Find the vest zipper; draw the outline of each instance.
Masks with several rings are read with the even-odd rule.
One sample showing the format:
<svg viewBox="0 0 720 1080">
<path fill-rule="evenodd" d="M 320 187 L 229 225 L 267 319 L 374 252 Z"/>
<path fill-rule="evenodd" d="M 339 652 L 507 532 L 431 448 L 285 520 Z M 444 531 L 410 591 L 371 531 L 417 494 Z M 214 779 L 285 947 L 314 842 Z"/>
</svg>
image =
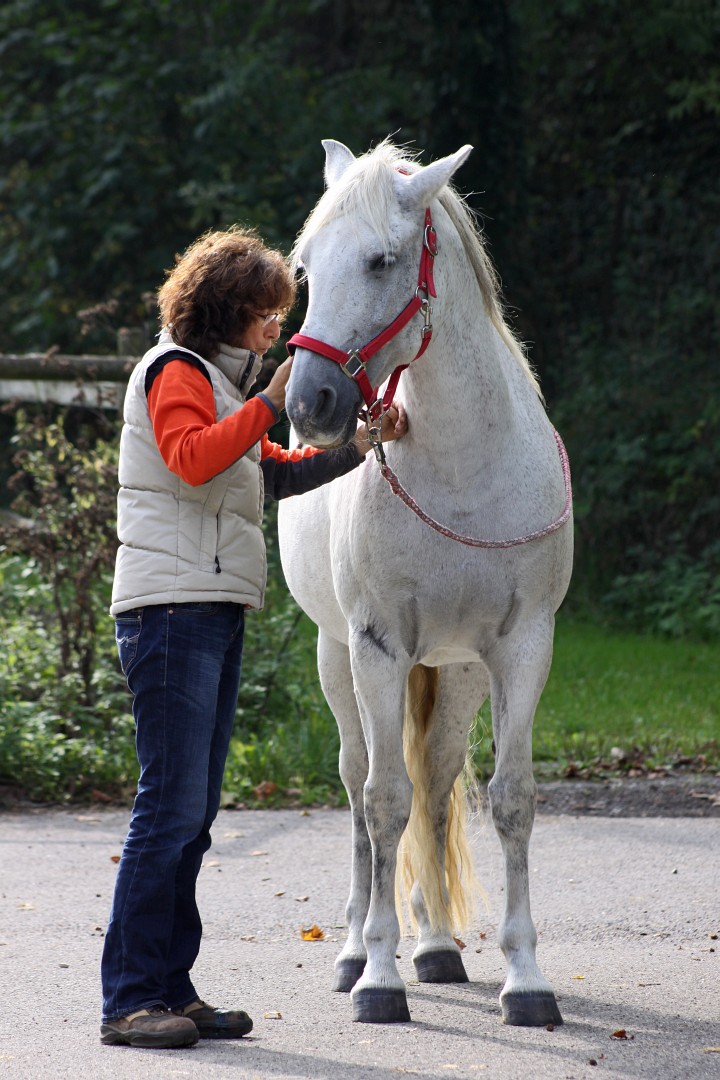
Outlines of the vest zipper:
<svg viewBox="0 0 720 1080">
<path fill-rule="evenodd" d="M 217 554 L 215 556 L 215 573 L 217 574 L 221 573 L 221 569 L 219 561 Z"/>
</svg>

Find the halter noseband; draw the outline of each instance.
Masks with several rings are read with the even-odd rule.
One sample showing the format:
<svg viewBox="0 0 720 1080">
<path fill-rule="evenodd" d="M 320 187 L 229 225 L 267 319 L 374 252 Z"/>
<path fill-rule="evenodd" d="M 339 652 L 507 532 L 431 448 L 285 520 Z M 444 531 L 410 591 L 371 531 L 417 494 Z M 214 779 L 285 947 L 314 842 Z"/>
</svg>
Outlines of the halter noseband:
<svg viewBox="0 0 720 1080">
<path fill-rule="evenodd" d="M 379 422 L 392 403 L 402 372 L 428 348 L 432 334 L 430 297 L 437 297 L 433 275 L 433 263 L 438 250 L 437 237 L 429 207 L 425 211 L 424 231 L 417 286 L 414 295 L 402 311 L 388 326 L 361 348 L 343 351 L 321 340 L 299 333 L 292 335 L 287 344 L 288 352 L 293 355 L 297 347 L 305 348 L 339 364 L 343 373 L 358 384 L 366 404 L 369 436 L 376 453 L 382 453 Z M 366 369 L 371 358 L 402 330 L 414 315 L 419 312 L 423 315 L 422 337 L 420 348 L 410 362 L 396 367 L 390 378 L 383 399 L 378 398 L 378 388 L 371 385 Z"/>
</svg>

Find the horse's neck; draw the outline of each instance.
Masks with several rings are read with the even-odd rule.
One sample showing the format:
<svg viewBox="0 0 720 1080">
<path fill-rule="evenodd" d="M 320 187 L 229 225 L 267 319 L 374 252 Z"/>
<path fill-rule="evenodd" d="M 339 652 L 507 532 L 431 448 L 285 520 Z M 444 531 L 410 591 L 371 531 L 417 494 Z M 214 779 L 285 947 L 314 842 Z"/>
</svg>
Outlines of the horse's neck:
<svg viewBox="0 0 720 1080">
<path fill-rule="evenodd" d="M 404 373 L 403 395 L 412 426 L 413 442 L 439 461 L 449 453 L 455 458 L 455 447 L 460 454 L 472 455 L 474 466 L 497 459 L 512 439 L 519 421 L 516 397 L 517 389 L 512 365 L 518 365 L 487 316 L 479 296 L 471 309 L 481 314 L 473 319 L 463 316 L 457 302 L 448 301 L 439 312 L 431 346 L 424 355 Z M 453 460 L 452 469 L 457 470 L 457 460 Z M 534 393 L 528 382 L 527 391 Z"/>
</svg>

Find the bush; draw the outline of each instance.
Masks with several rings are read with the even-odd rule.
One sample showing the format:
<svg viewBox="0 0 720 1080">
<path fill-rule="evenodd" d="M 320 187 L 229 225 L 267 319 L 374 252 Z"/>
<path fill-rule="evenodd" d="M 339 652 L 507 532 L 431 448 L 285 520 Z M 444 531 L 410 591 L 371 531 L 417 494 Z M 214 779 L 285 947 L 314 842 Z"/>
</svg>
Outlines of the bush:
<svg viewBox="0 0 720 1080">
<path fill-rule="evenodd" d="M 0 784 L 39 800 L 130 798 L 137 775 L 130 696 L 118 664 L 111 619 L 108 614 L 117 541 L 115 527 L 117 448 L 115 427 L 73 430 L 69 439 L 66 418 L 19 412 L 13 441 L 15 466 L 13 514 L 0 523 L 0 580 L 4 601 L 0 614 L 0 633 L 6 645 L 0 656 Z M 276 512 L 271 505 L 266 514 L 269 578 L 265 611 L 248 615 L 238 719 L 226 773 L 227 800 L 269 804 L 290 796 L 305 801 L 341 799 L 337 763 L 339 744 L 334 721 L 321 698 L 314 658 L 314 630 L 291 599 L 282 579 L 275 532 Z"/>
</svg>

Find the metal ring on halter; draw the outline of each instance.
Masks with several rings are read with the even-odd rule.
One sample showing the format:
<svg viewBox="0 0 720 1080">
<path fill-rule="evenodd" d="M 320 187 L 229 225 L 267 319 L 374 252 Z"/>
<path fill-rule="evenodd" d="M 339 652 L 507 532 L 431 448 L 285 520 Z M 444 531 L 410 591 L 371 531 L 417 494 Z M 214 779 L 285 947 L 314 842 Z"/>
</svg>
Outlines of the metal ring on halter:
<svg viewBox="0 0 720 1080">
<path fill-rule="evenodd" d="M 436 231 L 432 224 L 425 225 L 423 241 L 424 246 L 431 256 L 433 257 L 438 254 L 439 249 Z M 432 247 L 429 239 L 430 233 L 432 236 Z"/>
</svg>

